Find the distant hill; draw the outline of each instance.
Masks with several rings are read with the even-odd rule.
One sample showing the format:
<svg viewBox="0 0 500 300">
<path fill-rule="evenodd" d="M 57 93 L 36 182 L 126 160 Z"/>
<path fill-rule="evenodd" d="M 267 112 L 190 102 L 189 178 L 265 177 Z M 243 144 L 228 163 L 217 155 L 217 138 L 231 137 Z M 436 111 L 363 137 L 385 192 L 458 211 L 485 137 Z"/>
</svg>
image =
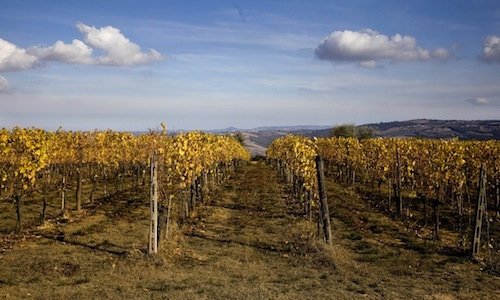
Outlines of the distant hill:
<svg viewBox="0 0 500 300">
<path fill-rule="evenodd" d="M 375 132 L 375 136 L 386 137 L 403 137 L 442 138 L 458 138 L 464 140 L 486 140 L 491 139 L 500 140 L 500 120 L 482 120 L 474 121 L 415 119 L 417 120 L 387 122 L 359 125 L 372 128 Z M 324 126 L 291 126 L 287 127 L 264 127 L 248 130 L 242 130 L 246 139 L 250 149 L 253 155 L 264 155 L 266 149 L 272 142 L 276 138 L 289 134 L 295 134 L 310 137 L 326 137 L 330 136 L 332 128 Z"/>
<path fill-rule="evenodd" d="M 474 121 L 452 120 L 440 120 L 419 119 L 415 120 L 389 122 L 363 125 L 372 128 L 376 131 L 377 136 L 388 137 L 412 137 L 435 138 L 451 138 L 456 137 L 465 140 L 477 140 L 500 139 L 500 120 L 480 120 Z"/>
<path fill-rule="evenodd" d="M 442 138 L 458 138 L 464 140 L 486 140 L 491 139 L 500 140 L 500 120 L 479 120 L 475 121 L 453 120 L 444 120 L 416 119 L 414 120 L 375 123 L 360 125 L 372 128 L 375 132 L 375 136 L 384 137 L 403 137 Z M 241 132 L 245 139 L 246 147 L 250 150 L 253 155 L 264 155 L 267 148 L 275 139 L 290 134 L 302 135 L 309 137 L 326 137 L 330 136 L 332 130 L 331 126 L 298 125 L 296 126 L 274 126 L 260 127 L 249 129 L 241 129 L 233 127 L 223 129 L 207 131 L 220 134 L 233 134 L 237 132 Z M 172 133 L 183 132 L 181 130 Z"/>
<path fill-rule="evenodd" d="M 458 138 L 464 140 L 477 140 L 500 139 L 500 120 L 482 120 L 474 121 L 452 120 L 443 120 L 417 119 L 416 120 L 385 122 L 360 125 L 374 129 L 375 136 L 384 137 L 411 137 L 434 138 L 440 139 L 443 138 Z M 304 135 L 310 137 L 324 137 L 329 136 L 331 132 L 331 128 L 327 129 L 310 131 L 306 130 L 296 131 L 295 133 Z"/>
<path fill-rule="evenodd" d="M 287 132 L 304 131 L 309 131 L 322 130 L 331 128 L 331 126 L 326 126 L 305 125 L 298 125 L 294 126 L 277 126 L 259 127 L 248 130 L 251 131 L 283 131 Z"/>
<path fill-rule="evenodd" d="M 244 130 L 234 127 L 228 127 L 228 128 L 212 130 L 207 131 L 209 132 L 214 133 L 233 133 L 240 132 L 244 131 Z"/>
</svg>

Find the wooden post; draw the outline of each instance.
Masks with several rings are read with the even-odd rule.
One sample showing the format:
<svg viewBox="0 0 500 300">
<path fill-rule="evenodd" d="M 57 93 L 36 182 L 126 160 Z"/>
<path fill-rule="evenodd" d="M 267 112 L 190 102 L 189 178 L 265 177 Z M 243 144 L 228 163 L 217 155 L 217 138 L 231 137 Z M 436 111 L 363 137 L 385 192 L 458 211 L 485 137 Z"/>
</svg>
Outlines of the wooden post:
<svg viewBox="0 0 500 300">
<path fill-rule="evenodd" d="M 195 189 L 195 181 L 193 181 L 190 185 L 190 210 L 192 211 L 194 210 L 196 206 Z"/>
<path fill-rule="evenodd" d="M 439 240 L 440 240 L 440 216 L 439 209 L 440 197 L 442 196 L 439 196 L 438 199 L 433 199 L 432 202 L 433 211 L 434 225 L 434 239 Z"/>
<path fill-rule="evenodd" d="M 44 184 L 44 186 L 42 192 L 42 210 L 40 214 L 40 225 L 44 225 L 45 224 L 45 220 L 47 204 L 47 184 Z"/>
<path fill-rule="evenodd" d="M 172 197 L 170 196 L 169 195 L 168 200 L 167 215 L 166 219 L 165 230 L 165 239 L 169 239 L 168 238 L 170 227 L 170 219 L 172 207 Z M 185 200 L 184 198 L 184 202 L 186 202 Z"/>
<path fill-rule="evenodd" d="M 475 258 L 478 254 L 480 250 L 480 242 L 482 222 L 484 216 L 486 212 L 486 168 L 482 164 L 480 174 L 478 203 L 477 203 L 475 223 L 474 225 L 473 240 L 471 252 L 471 258 Z"/>
<path fill-rule="evenodd" d="M 210 189 L 215 189 L 215 188 L 217 185 L 218 184 L 217 180 L 216 171 L 217 173 L 217 168 L 215 168 L 211 170 L 210 177 Z"/>
<path fill-rule="evenodd" d="M 193 212 L 194 211 L 190 210 L 188 202 L 186 199 L 187 198 L 182 198 L 182 205 L 181 209 L 184 211 L 183 216 L 183 221 L 187 219 L 192 217 L 193 216 Z M 170 200 L 169 198 L 169 202 L 170 204 Z"/>
<path fill-rule="evenodd" d="M 215 168 L 214 174 L 215 176 L 215 184 L 218 185 L 220 184 L 220 177 L 219 170 L 219 166 L 218 164 Z"/>
<path fill-rule="evenodd" d="M 141 172 L 140 167 L 141 166 L 137 165 L 135 167 L 135 177 L 134 188 L 138 188 L 140 184 L 140 176 Z"/>
<path fill-rule="evenodd" d="M 43 202 L 42 206 L 42 210 L 40 214 L 40 225 L 44 225 L 45 224 L 45 220 L 47 204 L 47 197 L 50 180 L 50 173 L 47 169 L 44 173 L 44 178 L 43 176 L 44 183 L 43 181 L 42 196 L 42 202 Z"/>
<path fill-rule="evenodd" d="M 307 206 L 308 214 L 307 216 L 309 221 L 311 222 L 312 220 L 312 194 L 310 190 L 307 190 L 306 195 Z"/>
<path fill-rule="evenodd" d="M 316 164 L 319 194 L 320 212 L 323 225 L 324 237 L 326 244 L 332 244 L 331 235 L 330 216 L 329 211 L 325 189 L 324 176 L 324 166 L 322 158 L 320 156 L 316 156 Z"/>
<path fill-rule="evenodd" d="M 203 201 L 203 197 L 201 191 L 200 177 L 197 177 L 195 180 L 195 187 L 196 199 L 197 203 L 202 203 Z"/>
<path fill-rule="evenodd" d="M 22 226 L 22 222 L 21 205 L 22 199 L 21 195 L 16 194 L 15 196 L 14 194 L 14 199 L 16 206 L 16 227 L 15 231 L 18 235 L 21 231 Z"/>
<path fill-rule="evenodd" d="M 82 176 L 80 167 L 77 167 L 77 179 L 76 198 L 76 208 L 77 212 L 80 212 L 81 210 L 82 196 Z"/>
<path fill-rule="evenodd" d="M 388 180 L 388 204 L 387 206 L 389 211 L 391 211 L 392 194 L 392 181 L 390 177 Z"/>
<path fill-rule="evenodd" d="M 401 162 L 399 148 L 397 148 L 396 151 L 397 172 L 397 183 L 396 198 L 398 202 L 397 205 L 397 213 L 400 217 L 401 216 L 403 211 L 403 202 L 401 190 L 402 189 Z"/>
<path fill-rule="evenodd" d="M 66 179 L 65 175 L 63 175 L 62 180 L 61 197 L 61 211 L 64 216 L 65 211 L 66 195 Z"/>
<path fill-rule="evenodd" d="M 157 253 L 158 249 L 158 194 L 157 171 L 157 166 L 156 155 L 154 152 L 151 157 L 151 174 L 150 197 L 150 218 L 149 239 L 149 243 L 148 254 L 152 255 Z"/>
<path fill-rule="evenodd" d="M 205 199 L 205 194 L 204 196 L 203 190 L 202 177 L 201 175 L 198 179 L 198 185 L 197 185 L 199 192 L 198 191 L 199 195 L 200 203 L 204 203 Z"/>
<path fill-rule="evenodd" d="M 107 182 L 107 174 L 105 173 L 103 173 L 103 180 L 104 184 L 103 189 L 104 197 L 108 197 Z"/>
<path fill-rule="evenodd" d="M 93 203 L 97 189 L 97 183 L 98 175 L 95 174 L 91 176 L 92 187 L 91 190 L 89 197 L 89 202 L 92 203 Z"/>
<path fill-rule="evenodd" d="M 209 184 L 208 173 L 205 169 L 202 173 L 202 186 L 208 193 L 209 189 Z"/>
<path fill-rule="evenodd" d="M 496 217 L 499 218 L 500 218 L 500 183 L 498 178 L 497 177 L 495 182 L 496 198 Z"/>
</svg>

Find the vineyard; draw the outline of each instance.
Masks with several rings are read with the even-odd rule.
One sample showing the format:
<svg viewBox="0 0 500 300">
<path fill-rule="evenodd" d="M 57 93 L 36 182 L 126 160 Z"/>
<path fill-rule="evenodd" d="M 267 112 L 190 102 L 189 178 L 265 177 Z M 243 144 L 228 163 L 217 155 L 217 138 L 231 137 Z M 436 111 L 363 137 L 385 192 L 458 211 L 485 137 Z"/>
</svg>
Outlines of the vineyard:
<svg viewBox="0 0 500 300">
<path fill-rule="evenodd" d="M 497 238 L 490 237 L 490 222 L 500 217 L 500 160 L 500 142 L 496 141 L 479 142 L 452 140 L 434 140 L 382 138 L 359 140 L 355 138 L 324 138 L 313 140 L 297 136 L 288 136 L 276 140 L 269 148 L 267 153 L 268 157 L 293 187 L 293 193 L 303 204 L 305 214 L 311 215 L 311 207 L 317 204 L 318 178 L 316 174 L 316 156 L 325 160 L 327 174 L 337 182 L 345 185 L 358 187 L 376 207 L 403 219 L 410 226 L 419 231 L 419 236 L 440 240 L 440 226 L 443 220 L 442 211 L 446 213 L 447 228 L 458 233 L 457 245 L 464 250 L 470 248 L 477 238 L 471 234 L 485 220 L 487 231 L 484 246 L 491 256 L 497 256 L 500 248 Z M 490 199 L 489 203 L 478 202 L 477 198 Z M 426 228 L 432 224 L 433 231 L 429 232 Z M 484 188 L 479 188 L 480 184 L 484 184 Z M 476 247 L 474 255 L 478 252 Z"/>
<path fill-rule="evenodd" d="M 45 225 L 49 196 L 59 193 L 60 204 L 58 214 L 64 218 L 70 206 L 67 199 L 74 198 L 73 208 L 77 213 L 82 211 L 82 203 L 93 203 L 99 193 L 100 198 L 109 198 L 126 190 L 137 189 L 152 180 L 149 174 L 152 157 L 156 162 L 159 170 L 156 184 L 159 188 L 159 202 L 167 212 L 175 210 L 184 212 L 184 218 L 194 209 L 197 201 L 202 201 L 203 189 L 208 189 L 209 185 L 220 183 L 232 168 L 241 161 L 249 159 L 249 154 L 234 138 L 227 136 L 218 136 L 197 132 L 168 136 L 164 126 L 162 131 L 135 136 L 129 133 L 106 131 L 82 132 L 60 131 L 52 132 L 34 128 L 15 128 L 11 130 L 1 129 L 0 134 L 0 196 L 2 201 L 13 201 L 16 208 L 15 232 L 21 233 L 23 221 L 23 201 L 39 196 L 40 206 L 38 225 Z M 74 197 L 68 194 L 70 187 L 74 187 Z M 87 198 L 83 199 L 84 184 L 87 190 Z"/>
<path fill-rule="evenodd" d="M 0 129 L 0 211 L 2 218 L 0 230 L 0 298 L 73 298 L 274 299 L 335 298 L 404 299 L 497 299 L 499 287 L 498 283 L 500 239 L 499 216 L 500 143 L 496 141 L 479 142 L 452 140 L 326 138 L 312 139 L 292 135 L 277 139 L 267 149 L 267 158 L 250 160 L 250 155 L 236 139 L 230 136 L 193 132 L 170 135 L 164 129 L 139 135 L 113 131 L 76 132 L 60 130 L 52 132 L 34 128 Z M 475 234 L 479 225 L 480 238 Z"/>
</svg>

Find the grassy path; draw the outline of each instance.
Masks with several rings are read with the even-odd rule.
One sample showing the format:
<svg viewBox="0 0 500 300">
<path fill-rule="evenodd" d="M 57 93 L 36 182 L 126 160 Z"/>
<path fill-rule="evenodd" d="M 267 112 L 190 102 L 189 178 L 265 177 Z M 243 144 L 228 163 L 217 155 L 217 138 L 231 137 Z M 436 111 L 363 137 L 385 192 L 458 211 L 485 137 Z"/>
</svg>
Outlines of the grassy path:
<svg viewBox="0 0 500 300">
<path fill-rule="evenodd" d="M 214 200 L 213 205 L 207 206 L 195 222 L 182 245 L 186 255 L 182 255 L 181 266 L 190 268 L 183 270 L 186 276 L 197 282 L 197 290 L 211 298 L 248 299 L 275 299 L 332 297 L 330 289 L 321 286 L 326 279 L 335 277 L 336 272 L 334 263 L 320 251 L 307 233 L 313 229 L 311 224 L 289 210 L 288 199 L 273 170 L 261 164 L 254 164 L 245 168 L 233 179 L 227 182 L 226 186 Z"/>
<path fill-rule="evenodd" d="M 103 204 L 88 210 L 86 216 L 65 224 L 57 224 L 45 231 L 57 232 L 57 238 L 46 238 L 41 234 L 20 243 L 0 257 L 0 299 L 87 299 L 291 299 L 468 299 L 472 297 L 498 299 L 499 279 L 478 270 L 478 266 L 432 251 L 424 251 L 422 246 L 410 239 L 411 234 L 400 230 L 395 222 L 372 210 L 354 193 L 329 181 L 327 191 L 333 218 L 334 245 L 327 247 L 314 236 L 315 226 L 301 216 L 300 209 L 286 193 L 286 187 L 279 183 L 275 171 L 260 162 L 252 162 L 212 193 L 210 200 L 205 206 L 198 208 L 197 215 L 184 226 L 158 256 L 151 258 L 144 256 L 148 223 L 148 202 L 144 194 L 125 194 L 111 203 Z"/>
</svg>

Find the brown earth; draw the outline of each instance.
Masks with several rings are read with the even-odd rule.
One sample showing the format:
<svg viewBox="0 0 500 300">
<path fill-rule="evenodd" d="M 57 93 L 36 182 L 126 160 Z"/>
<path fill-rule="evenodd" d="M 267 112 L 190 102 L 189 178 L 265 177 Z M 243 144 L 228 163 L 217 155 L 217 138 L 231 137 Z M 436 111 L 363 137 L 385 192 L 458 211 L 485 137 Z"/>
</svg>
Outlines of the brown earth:
<svg viewBox="0 0 500 300">
<path fill-rule="evenodd" d="M 148 224 L 148 210 L 147 191 L 126 192 L 117 197 L 86 207 L 86 213 L 63 220 L 54 219 L 44 228 L 29 230 L 19 237 L 8 234 L 11 223 L 1 221 L 0 258 L 0 299 L 216 299 L 473 299 L 500 299 L 500 279 L 482 269 L 483 265 L 471 262 L 465 258 L 443 250 L 448 246 L 445 242 L 439 243 L 416 238 L 414 233 L 404 230 L 399 223 L 374 210 L 353 191 L 328 181 L 327 192 L 332 213 L 333 245 L 327 246 L 316 238 L 316 226 L 302 217 L 300 207 L 289 197 L 285 186 L 278 181 L 274 170 L 260 162 L 252 162 L 210 194 L 210 201 L 198 209 L 196 216 L 178 228 L 168 242 L 163 242 L 161 252 L 155 257 L 145 256 Z M 14 213 L 5 209 L 1 216 Z"/>
</svg>

